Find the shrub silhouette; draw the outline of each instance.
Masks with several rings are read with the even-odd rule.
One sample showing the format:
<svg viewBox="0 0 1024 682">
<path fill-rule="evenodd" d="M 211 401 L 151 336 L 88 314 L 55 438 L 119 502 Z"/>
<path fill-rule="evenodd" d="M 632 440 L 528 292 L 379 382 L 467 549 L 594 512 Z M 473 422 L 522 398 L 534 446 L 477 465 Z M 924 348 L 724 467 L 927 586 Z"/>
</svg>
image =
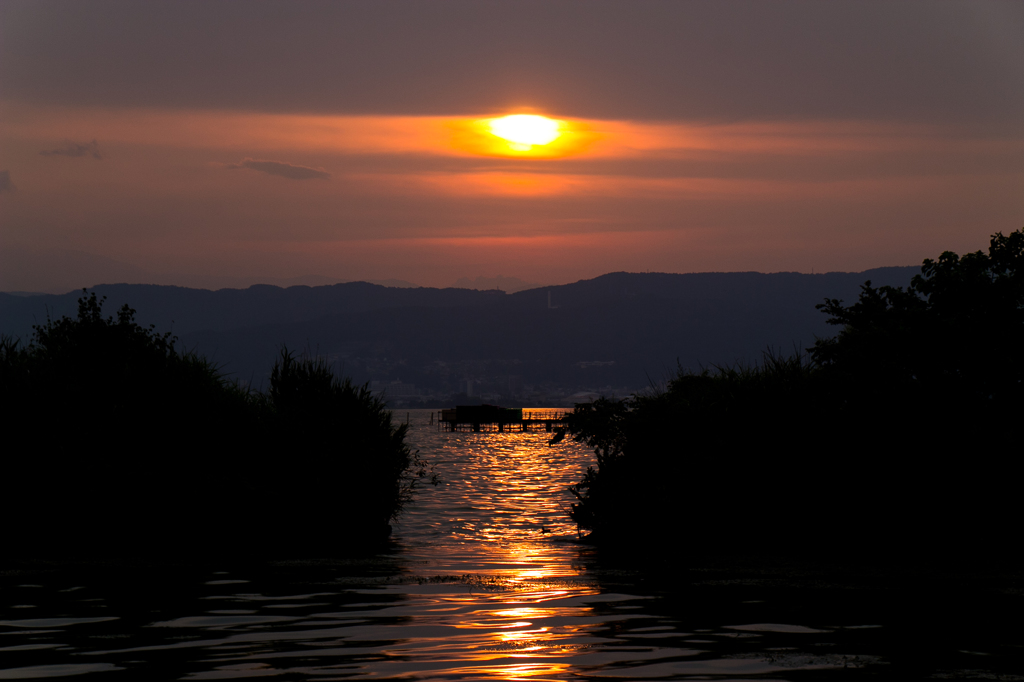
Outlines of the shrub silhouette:
<svg viewBox="0 0 1024 682">
<path fill-rule="evenodd" d="M 365 389 L 337 379 L 321 362 L 297 359 L 285 350 L 273 372 L 268 395 L 242 390 L 202 357 L 176 349 L 176 339 L 134 322 L 135 311 L 125 305 L 115 317 L 102 317 L 102 302 L 93 294 L 80 298 L 77 318 L 52 319 L 37 327 L 30 345 L 4 338 L 0 344 L 0 397 L 4 413 L 24 439 L 3 458 L 9 528 L 7 550 L 20 554 L 180 552 L 265 554 L 331 553 L 384 538 L 423 470 L 418 459 L 405 444 L 405 427 L 392 425 L 390 412 Z"/>
<path fill-rule="evenodd" d="M 572 437 L 595 448 L 598 462 L 573 489 L 578 499 L 570 515 L 604 544 L 663 545 L 676 541 L 692 551 L 733 551 L 902 556 L 957 556 L 963 561 L 1015 552 L 1015 529 L 1020 519 L 1012 465 L 1006 456 L 1024 401 L 1024 231 L 993 235 L 988 253 L 944 254 L 936 261 L 928 260 L 907 289 L 864 285 L 858 301 L 849 307 L 831 298 L 819 307 L 842 329 L 836 338 L 819 340 L 806 358 L 766 356 L 761 366 L 680 373 L 660 394 L 579 406 L 568 422 Z"/>
<path fill-rule="evenodd" d="M 405 443 L 407 425 L 393 423 L 392 415 L 382 400 L 371 393 L 367 386 L 355 387 L 349 379 L 339 380 L 322 360 L 298 359 L 284 348 L 272 372 L 269 392 L 265 398 L 270 419 L 272 450 L 287 454 L 289 465 L 283 468 L 274 467 L 272 476 L 264 484 L 303 507 L 308 518 L 338 518 L 344 526 L 331 529 L 328 535 L 377 537 L 389 531 L 387 522 L 397 516 L 408 501 L 418 480 L 425 475 L 424 465 Z M 324 543 L 323 528 L 313 524 L 281 531 L 293 534 L 308 530 L 302 544 Z"/>
<path fill-rule="evenodd" d="M 574 439 L 594 447 L 598 462 L 572 490 L 578 499 L 570 514 L 582 529 L 595 530 L 595 539 L 615 543 L 656 543 L 662 547 L 667 538 L 685 538 L 690 547 L 716 545 L 720 538 L 762 548 L 780 543 L 779 529 L 791 525 L 799 515 L 799 507 L 811 502 L 818 494 L 807 487 L 807 473 L 815 468 L 819 387 L 812 364 L 798 357 L 785 358 L 766 353 L 760 366 L 712 368 L 697 373 L 680 371 L 663 392 L 618 401 L 600 400 L 578 406 L 568 419 L 568 429 Z M 784 443 L 786 448 L 781 455 L 771 451 Z"/>
<path fill-rule="evenodd" d="M 845 308 L 839 300 L 830 299 L 817 307 L 830 315 L 829 323 L 843 326 L 836 338 L 818 340 L 809 353 L 836 385 L 853 399 L 891 402 L 891 396 L 907 403 L 922 417 L 966 410 L 974 413 L 1013 410 L 1021 404 L 1024 387 L 1024 231 L 1019 230 L 1007 236 L 997 233 L 991 238 L 988 254 L 979 251 L 961 256 L 945 251 L 937 261 L 927 259 L 907 289 L 890 287 L 872 288 L 869 282 L 863 285 L 858 302 Z"/>
</svg>

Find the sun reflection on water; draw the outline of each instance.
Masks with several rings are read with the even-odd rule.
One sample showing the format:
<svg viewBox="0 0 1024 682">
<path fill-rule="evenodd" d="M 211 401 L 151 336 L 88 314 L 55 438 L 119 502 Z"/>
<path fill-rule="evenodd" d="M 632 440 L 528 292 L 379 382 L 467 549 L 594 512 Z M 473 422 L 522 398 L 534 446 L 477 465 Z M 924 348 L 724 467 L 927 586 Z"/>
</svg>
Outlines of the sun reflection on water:
<svg viewBox="0 0 1024 682">
<path fill-rule="evenodd" d="M 580 546 L 576 543 L 577 529 L 565 512 L 573 498 L 566 490 L 593 459 L 590 452 L 571 442 L 564 447 L 548 447 L 548 433 L 451 433 L 420 429 L 414 432 L 422 456 L 437 463 L 443 484 L 421 496 L 398 532 L 408 554 L 420 562 L 417 572 L 444 574 L 471 569 L 495 587 L 489 592 L 443 596 L 444 604 L 462 606 L 454 611 L 436 612 L 439 622 L 455 629 L 462 644 L 445 651 L 451 662 L 444 676 L 455 678 L 518 680 L 566 679 L 573 658 L 586 653 L 591 634 L 583 622 L 594 619 L 593 608 L 583 601 L 600 591 L 580 567 Z"/>
<path fill-rule="evenodd" d="M 480 676 L 484 678 L 494 678 L 513 681 L 520 680 L 528 680 L 532 682 L 542 682 L 546 680 L 562 680 L 571 667 L 568 663 L 518 663 L 501 666 L 483 666 L 464 669 L 456 669 L 449 671 L 457 675 Z"/>
</svg>

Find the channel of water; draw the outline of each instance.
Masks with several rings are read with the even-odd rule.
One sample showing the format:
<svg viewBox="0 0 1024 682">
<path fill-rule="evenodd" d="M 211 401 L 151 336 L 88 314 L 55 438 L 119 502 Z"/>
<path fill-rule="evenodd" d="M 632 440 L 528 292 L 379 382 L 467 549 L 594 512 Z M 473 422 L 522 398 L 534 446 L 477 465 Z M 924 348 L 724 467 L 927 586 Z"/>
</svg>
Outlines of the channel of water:
<svg viewBox="0 0 1024 682">
<path fill-rule="evenodd" d="M 392 547 L 380 556 L 355 560 L 309 560 L 253 565 L 189 562 L 178 565 L 46 565 L 0 573 L 0 680 L 75 677 L 126 680 L 191 680 L 272 678 L 295 680 L 403 679 L 408 680 L 588 680 L 944 678 L 1024 679 L 1020 617 L 1024 591 L 1014 573 L 962 579 L 791 564 L 687 562 L 684 529 L 665 543 L 678 543 L 681 557 L 654 570 L 619 556 L 613 562 L 580 541 L 566 510 L 573 499 L 567 490 L 593 460 L 592 452 L 569 440 L 550 448 L 547 433 L 448 433 L 437 431 L 427 410 L 410 412 L 410 440 L 435 467 L 442 483 L 422 488 L 395 528 Z"/>
</svg>

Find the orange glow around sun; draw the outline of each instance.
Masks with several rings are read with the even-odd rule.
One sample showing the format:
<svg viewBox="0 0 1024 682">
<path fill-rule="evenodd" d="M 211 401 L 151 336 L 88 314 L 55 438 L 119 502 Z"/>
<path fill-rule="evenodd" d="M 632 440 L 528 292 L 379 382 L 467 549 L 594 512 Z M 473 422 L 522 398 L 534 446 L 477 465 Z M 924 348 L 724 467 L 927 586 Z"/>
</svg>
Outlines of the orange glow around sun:
<svg viewBox="0 0 1024 682">
<path fill-rule="evenodd" d="M 478 155 L 534 158 L 558 158 L 578 154 L 584 151 L 597 139 L 597 135 L 582 124 L 534 114 L 512 114 L 493 118 L 461 120 L 451 123 L 453 146 L 458 150 Z"/>
</svg>

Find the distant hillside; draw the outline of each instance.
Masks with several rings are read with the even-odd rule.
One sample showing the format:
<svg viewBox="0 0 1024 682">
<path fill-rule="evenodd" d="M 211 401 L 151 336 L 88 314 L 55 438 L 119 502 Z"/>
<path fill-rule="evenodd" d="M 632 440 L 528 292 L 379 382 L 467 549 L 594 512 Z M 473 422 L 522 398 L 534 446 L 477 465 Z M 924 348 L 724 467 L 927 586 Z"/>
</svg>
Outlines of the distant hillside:
<svg viewBox="0 0 1024 682">
<path fill-rule="evenodd" d="M 285 288 L 269 285 L 256 285 L 243 289 L 222 289 L 214 291 L 171 286 L 130 284 L 100 285 L 89 290 L 107 298 L 106 310 L 111 313 L 126 303 L 138 311 L 137 319 L 144 325 L 155 324 L 160 331 L 172 330 L 178 336 L 200 330 L 224 330 L 275 323 L 298 322 L 331 315 L 406 306 L 425 307 L 470 305 L 495 294 L 470 290 L 405 288 L 384 286 L 365 282 L 353 282 L 316 287 L 296 286 Z M 32 324 L 45 320 L 48 312 L 55 317 L 74 315 L 81 290 L 60 295 L 23 296 L 0 294 L 0 332 L 21 337 L 30 334 Z"/>
<path fill-rule="evenodd" d="M 102 285 L 94 291 L 108 297 L 107 313 L 126 303 L 137 309 L 139 322 L 168 330 L 239 377 L 260 381 L 267 375 L 281 344 L 327 356 L 358 381 L 398 379 L 437 391 L 453 391 L 468 377 L 499 390 L 509 382 L 550 383 L 565 386 L 641 386 L 669 375 L 679 363 L 686 367 L 756 361 L 767 347 L 787 352 L 812 344 L 815 337 L 835 334 L 815 306 L 827 297 L 854 301 L 862 283 L 906 285 L 919 267 L 897 267 L 854 273 L 699 273 L 695 274 L 613 273 L 567 285 L 538 288 L 512 294 L 468 289 L 390 288 L 362 282 L 313 287 L 254 286 L 243 290 L 225 289 L 214 291 L 147 285 Z M 74 314 L 78 292 L 61 295 L 19 296 L 0 294 L 0 332 L 27 338 L 33 325 L 50 315 Z"/>
<path fill-rule="evenodd" d="M 485 277 L 479 276 L 474 279 L 464 277 L 457 280 L 453 286 L 456 288 L 464 288 L 481 290 L 496 289 L 509 293 L 513 293 L 525 290 L 542 287 L 540 284 L 526 282 L 516 277 L 506 277 L 499 275 L 495 277 Z"/>
</svg>

